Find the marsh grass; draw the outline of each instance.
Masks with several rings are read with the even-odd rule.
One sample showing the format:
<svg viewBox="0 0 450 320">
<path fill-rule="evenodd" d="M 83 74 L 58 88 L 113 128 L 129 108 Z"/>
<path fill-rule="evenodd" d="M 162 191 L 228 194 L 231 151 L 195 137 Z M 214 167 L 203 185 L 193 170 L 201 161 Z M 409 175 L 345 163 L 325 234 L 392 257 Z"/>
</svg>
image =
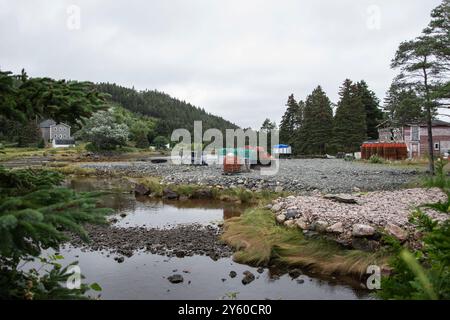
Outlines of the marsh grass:
<svg viewBox="0 0 450 320">
<path fill-rule="evenodd" d="M 202 186 L 203 185 L 185 184 L 177 185 L 171 184 L 169 185 L 162 183 L 160 178 L 156 177 L 145 177 L 137 180 L 138 183 L 142 184 L 151 190 L 153 197 L 163 197 L 163 190 L 167 188 L 182 196 L 190 198 L 197 191 L 206 189 L 211 191 L 212 195 L 212 199 L 230 202 L 236 202 L 244 204 L 264 204 L 278 197 L 287 195 L 287 193 L 277 193 L 272 191 L 264 190 L 260 192 L 254 192 L 244 188 L 239 187 L 235 188 L 221 188 Z"/>
<path fill-rule="evenodd" d="M 93 176 L 96 174 L 96 170 L 91 168 L 83 168 L 76 165 L 69 165 L 71 164 L 60 167 L 61 166 L 51 167 L 51 170 L 56 171 L 65 175 L 88 176 Z"/>
<path fill-rule="evenodd" d="M 245 212 L 242 216 L 230 219 L 225 222 L 222 240 L 237 249 L 233 259 L 237 262 L 258 266 L 274 263 L 290 266 L 298 266 L 322 274 L 330 274 L 349 275 L 361 278 L 366 272 L 369 265 L 375 264 L 380 266 L 387 263 L 387 257 L 385 253 L 369 253 L 356 250 L 343 249 L 330 241 L 318 239 L 310 240 L 305 239 L 300 231 L 295 228 L 287 228 L 277 224 L 270 212 L 260 209 L 253 209 Z"/>
</svg>

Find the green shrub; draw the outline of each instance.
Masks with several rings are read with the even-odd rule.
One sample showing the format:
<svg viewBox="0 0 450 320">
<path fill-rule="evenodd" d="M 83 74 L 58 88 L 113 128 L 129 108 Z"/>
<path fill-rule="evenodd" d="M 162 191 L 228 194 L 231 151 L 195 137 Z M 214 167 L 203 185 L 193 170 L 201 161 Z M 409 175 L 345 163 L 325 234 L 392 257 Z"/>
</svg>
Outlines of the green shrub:
<svg viewBox="0 0 450 320">
<path fill-rule="evenodd" d="M 28 169 L 12 170 L 0 168 L 0 300 L 9 299 L 64 299 L 85 298 L 85 294 L 89 288 L 96 290 L 100 287 L 93 283 L 92 288 L 83 283 L 79 289 L 69 289 L 63 285 L 72 274 L 52 259 L 46 260 L 41 257 L 42 250 L 52 248 L 56 251 L 68 238 L 64 231 L 70 231 L 79 235 L 84 240 L 88 240 L 86 231 L 82 228 L 81 223 L 105 223 L 104 215 L 111 210 L 97 207 L 97 199 L 98 193 L 77 193 L 70 189 L 59 187 L 64 178 L 61 174 L 49 171 Z M 24 270 L 18 267 L 20 263 L 39 260 L 42 265 L 39 269 Z M 43 267 L 49 272 L 38 273 Z"/>
<path fill-rule="evenodd" d="M 384 163 L 384 159 L 377 155 L 372 155 L 369 159 L 369 163 L 376 164 L 382 164 Z"/>
<path fill-rule="evenodd" d="M 448 161 L 441 158 L 440 159 L 439 157 L 435 163 L 435 175 L 433 176 L 429 176 L 425 177 L 423 181 L 423 185 L 428 188 L 437 187 L 442 189 L 446 189 L 450 188 L 450 180 L 447 175 L 445 171 L 445 166 L 447 165 Z"/>
<path fill-rule="evenodd" d="M 37 147 L 41 149 L 45 148 L 46 144 L 45 145 L 45 141 L 44 139 L 40 139 L 37 145 Z"/>
</svg>

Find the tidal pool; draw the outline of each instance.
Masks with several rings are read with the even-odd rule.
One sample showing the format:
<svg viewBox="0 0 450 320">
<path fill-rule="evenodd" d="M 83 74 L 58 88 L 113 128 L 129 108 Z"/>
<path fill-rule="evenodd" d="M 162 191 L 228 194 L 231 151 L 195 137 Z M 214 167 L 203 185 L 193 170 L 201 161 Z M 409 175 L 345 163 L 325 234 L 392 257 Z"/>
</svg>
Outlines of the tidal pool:
<svg viewBox="0 0 450 320">
<path fill-rule="evenodd" d="M 58 252 L 65 257 L 64 262 L 78 261 L 82 274 L 86 276 L 86 283 L 98 282 L 102 287 L 101 298 L 106 299 L 282 299 L 370 299 L 369 291 L 360 289 L 358 284 L 330 277 L 326 279 L 305 273 L 294 279 L 278 268 L 265 268 L 259 272 L 256 268 L 233 262 L 232 258 L 221 258 L 216 260 L 204 255 L 195 255 L 181 258 L 160 255 L 141 250 L 137 251 L 130 257 L 126 257 L 121 264 L 114 259 L 121 256 L 113 252 L 77 248 L 66 244 Z M 71 181 L 67 184 L 78 191 L 115 190 L 114 193 L 105 195 L 102 199 L 103 204 L 115 208 L 115 214 L 111 216 L 114 228 L 142 227 L 163 229 L 195 223 L 208 225 L 241 214 L 246 207 L 215 201 L 179 201 L 171 202 L 155 201 L 148 198 L 136 198 L 128 186 L 108 180 L 84 179 Z M 242 284 L 243 272 L 249 270 L 257 279 L 246 285 Z M 166 279 L 173 274 L 183 275 L 183 282 L 175 284 Z M 230 271 L 235 271 L 238 275 L 233 279 L 229 275 Z"/>
</svg>

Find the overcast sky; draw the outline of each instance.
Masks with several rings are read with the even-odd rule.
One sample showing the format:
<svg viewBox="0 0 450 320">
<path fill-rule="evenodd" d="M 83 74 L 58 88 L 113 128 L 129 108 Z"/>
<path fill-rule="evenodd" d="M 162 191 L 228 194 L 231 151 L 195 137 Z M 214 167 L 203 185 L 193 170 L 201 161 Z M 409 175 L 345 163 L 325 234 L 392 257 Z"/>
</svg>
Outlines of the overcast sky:
<svg viewBox="0 0 450 320">
<path fill-rule="evenodd" d="M 72 1 L 38 0 L 0 0 L 0 68 L 18 73 L 23 67 L 32 76 L 42 76 L 99 82 L 112 82 L 140 89 L 156 89 L 201 107 L 234 122 L 240 126 L 258 128 L 266 117 L 279 123 L 289 94 L 293 93 L 297 99 L 303 99 L 320 83 L 332 101 L 337 103 L 339 87 L 345 78 L 356 80 L 364 79 L 382 100 L 395 73 L 388 67 L 399 42 L 416 37 L 428 23 L 431 10 L 439 4 L 441 0 L 281 0 L 275 1 L 225 0 L 150 0 L 144 1 L 96 0 Z"/>
</svg>

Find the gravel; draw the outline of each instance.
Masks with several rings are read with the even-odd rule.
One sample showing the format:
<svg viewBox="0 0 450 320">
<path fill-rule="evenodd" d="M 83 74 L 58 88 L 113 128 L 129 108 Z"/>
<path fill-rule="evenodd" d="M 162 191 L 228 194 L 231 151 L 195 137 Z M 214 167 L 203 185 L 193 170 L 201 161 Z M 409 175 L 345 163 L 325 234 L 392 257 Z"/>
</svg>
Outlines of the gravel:
<svg viewBox="0 0 450 320">
<path fill-rule="evenodd" d="M 278 222 L 288 225 L 295 225 L 305 230 L 310 230 L 340 234 L 338 238 L 349 239 L 351 235 L 357 233 L 358 236 L 372 235 L 376 229 L 386 229 L 401 239 L 403 231 L 411 235 L 416 231 L 414 226 L 408 220 L 415 207 L 429 203 L 434 203 L 446 200 L 446 194 L 436 188 L 428 189 L 414 188 L 391 191 L 376 191 L 363 194 L 345 195 L 354 198 L 356 203 L 348 203 L 336 201 L 320 194 L 291 196 L 274 200 L 272 204 L 268 206 L 276 217 Z M 433 220 L 442 221 L 447 219 L 449 215 L 429 209 L 423 208 L 424 212 L 428 214 Z M 289 211 L 297 212 L 295 216 L 288 220 L 285 214 Z M 321 224 L 322 228 L 316 226 Z"/>
<path fill-rule="evenodd" d="M 250 171 L 231 176 L 222 174 L 222 169 L 220 165 L 204 166 L 176 165 L 170 163 L 132 162 L 96 163 L 84 164 L 80 167 L 96 169 L 98 175 L 108 175 L 114 171 L 131 177 L 152 176 L 160 176 L 166 184 L 196 184 L 212 186 L 231 187 L 244 187 L 254 191 L 263 189 L 268 190 L 299 192 L 307 192 L 316 190 L 327 193 L 351 192 L 357 190 L 365 191 L 398 189 L 403 185 L 417 179 L 421 173 L 416 169 L 344 161 L 340 159 L 293 159 L 291 160 L 280 160 L 280 166 L 277 174 L 268 176 L 262 175 L 259 169 L 254 169 Z"/>
<path fill-rule="evenodd" d="M 88 225 L 84 226 L 91 241 L 88 243 L 84 242 L 80 237 L 74 234 L 69 234 L 70 238 L 69 243 L 76 247 L 82 247 L 90 251 L 105 250 L 116 253 L 121 256 L 119 262 L 123 262 L 123 257 L 131 257 L 135 251 L 142 250 L 150 252 L 154 254 L 164 255 L 170 257 L 180 257 L 196 255 L 205 255 L 210 257 L 214 260 L 223 257 L 230 257 L 234 250 L 220 241 L 221 229 L 211 226 L 205 226 L 193 224 L 179 226 L 169 229 L 163 229 L 139 227 L 119 228 L 108 224 L 104 225 Z"/>
</svg>

